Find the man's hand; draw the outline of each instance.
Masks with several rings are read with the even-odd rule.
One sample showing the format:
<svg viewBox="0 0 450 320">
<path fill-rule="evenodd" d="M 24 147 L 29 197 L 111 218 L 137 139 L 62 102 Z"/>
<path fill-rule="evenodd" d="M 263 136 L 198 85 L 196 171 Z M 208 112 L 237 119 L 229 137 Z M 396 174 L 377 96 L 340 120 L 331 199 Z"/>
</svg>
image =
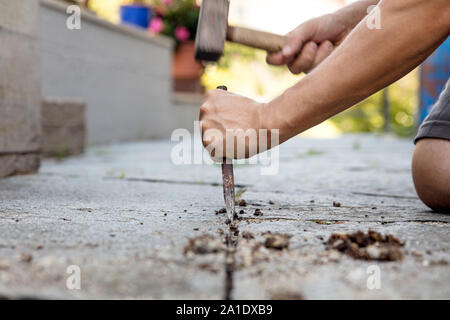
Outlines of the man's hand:
<svg viewBox="0 0 450 320">
<path fill-rule="evenodd" d="M 335 15 L 330 14 L 321 17 L 312 19 L 300 25 L 288 34 L 288 42 L 282 51 L 267 55 L 267 63 L 274 65 L 287 65 L 293 74 L 298 74 L 302 72 L 307 73 L 319 64 L 332 53 L 335 48 L 345 37 L 351 29 L 345 24 L 339 21 Z"/>
<path fill-rule="evenodd" d="M 260 129 L 264 129 L 264 116 L 265 104 L 259 103 L 253 100 L 228 92 L 220 90 L 212 90 L 207 93 L 206 100 L 201 107 L 199 120 L 201 121 L 203 146 L 210 152 L 211 156 L 215 161 L 222 162 L 224 158 L 232 158 L 237 159 L 250 157 L 260 152 L 258 143 L 259 139 Z"/>
<path fill-rule="evenodd" d="M 335 13 L 326 15 L 306 21 L 289 33 L 287 34 L 288 42 L 282 51 L 268 55 L 267 62 L 274 65 L 287 65 L 292 73 L 297 74 L 303 72 L 308 73 L 330 55 L 333 51 L 346 37 L 352 30 L 364 17 L 368 13 L 368 9 L 372 6 L 377 4 L 380 0 L 360 0 L 339 10 Z"/>
</svg>

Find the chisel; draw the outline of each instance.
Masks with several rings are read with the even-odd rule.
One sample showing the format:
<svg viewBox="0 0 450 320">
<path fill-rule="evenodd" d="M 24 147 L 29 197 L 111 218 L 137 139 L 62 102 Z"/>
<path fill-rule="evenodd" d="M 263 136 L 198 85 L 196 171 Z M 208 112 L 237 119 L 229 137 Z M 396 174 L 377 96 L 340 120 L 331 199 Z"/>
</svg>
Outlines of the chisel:
<svg viewBox="0 0 450 320">
<path fill-rule="evenodd" d="M 234 219 L 235 207 L 235 196 L 234 177 L 232 159 L 228 159 L 224 158 L 222 165 L 222 171 L 223 191 L 226 208 L 228 218 L 232 223 Z M 220 86 L 216 88 L 227 92 L 227 86 Z"/>
</svg>

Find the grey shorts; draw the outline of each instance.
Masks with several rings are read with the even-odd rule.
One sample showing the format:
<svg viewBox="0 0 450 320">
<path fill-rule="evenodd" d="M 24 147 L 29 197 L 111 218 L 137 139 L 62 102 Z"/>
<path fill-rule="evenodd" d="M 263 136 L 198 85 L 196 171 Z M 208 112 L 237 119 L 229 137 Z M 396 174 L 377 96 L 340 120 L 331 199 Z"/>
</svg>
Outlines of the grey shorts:
<svg viewBox="0 0 450 320">
<path fill-rule="evenodd" d="M 435 105 L 433 106 L 429 115 L 425 119 L 419 128 L 417 136 L 415 138 L 414 143 L 421 139 L 426 138 L 438 138 L 443 139 L 450 140 L 450 78 L 447 82 L 446 86 Z"/>
</svg>

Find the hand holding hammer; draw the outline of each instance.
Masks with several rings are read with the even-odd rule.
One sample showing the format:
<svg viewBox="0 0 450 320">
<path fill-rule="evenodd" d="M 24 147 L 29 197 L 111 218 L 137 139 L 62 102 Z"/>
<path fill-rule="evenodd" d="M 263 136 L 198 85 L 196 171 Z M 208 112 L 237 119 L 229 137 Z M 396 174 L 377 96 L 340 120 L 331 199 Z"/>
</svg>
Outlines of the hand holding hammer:
<svg viewBox="0 0 450 320">
<path fill-rule="evenodd" d="M 195 56 L 197 60 L 208 61 L 218 61 L 224 50 L 224 44 L 226 40 L 259 49 L 265 50 L 269 52 L 276 52 L 282 50 L 287 41 L 287 37 L 283 36 L 255 30 L 239 27 L 228 26 L 229 0 L 203 0 L 200 11 L 195 46 Z"/>
</svg>

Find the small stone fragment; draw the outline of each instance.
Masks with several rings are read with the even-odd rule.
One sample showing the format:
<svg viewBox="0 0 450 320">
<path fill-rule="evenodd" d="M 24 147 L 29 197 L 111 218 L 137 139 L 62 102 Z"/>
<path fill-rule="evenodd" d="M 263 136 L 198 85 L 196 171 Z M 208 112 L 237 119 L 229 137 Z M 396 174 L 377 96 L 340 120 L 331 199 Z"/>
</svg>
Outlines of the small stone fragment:
<svg viewBox="0 0 450 320">
<path fill-rule="evenodd" d="M 254 216 L 263 216 L 263 214 L 261 210 L 259 209 L 255 209 Z"/>
<path fill-rule="evenodd" d="M 256 237 L 253 235 L 254 234 L 248 231 L 244 231 L 243 233 L 242 231 L 242 236 L 243 238 L 248 240 L 253 239 Z"/>
<path fill-rule="evenodd" d="M 242 199 L 238 202 L 238 206 L 245 207 L 248 205 L 246 201 L 243 199 Z"/>
<path fill-rule="evenodd" d="M 302 294 L 295 292 L 291 292 L 287 291 L 289 292 L 278 292 L 274 293 L 271 297 L 272 300 L 303 300 L 305 299 Z"/>
<path fill-rule="evenodd" d="M 216 265 L 218 264 L 207 263 L 203 263 L 199 265 L 199 268 L 202 270 L 208 271 L 214 273 L 218 273 L 220 270 L 220 266 Z"/>
<path fill-rule="evenodd" d="M 266 234 L 266 239 L 264 245 L 266 248 L 271 249 L 280 250 L 287 249 L 289 246 L 290 238 L 293 236 L 285 234 L 276 233 L 274 234 Z"/>
<path fill-rule="evenodd" d="M 336 201 L 333 201 L 333 207 L 341 207 L 341 203 Z"/>
<path fill-rule="evenodd" d="M 215 210 L 215 213 L 216 215 L 226 213 L 226 211 L 227 213 L 226 208 L 222 208 L 218 210 Z"/>
<path fill-rule="evenodd" d="M 31 262 L 33 258 L 31 254 L 26 253 L 22 253 L 20 257 L 20 261 L 28 263 Z"/>
<path fill-rule="evenodd" d="M 184 249 L 184 255 L 193 254 L 206 254 L 217 253 L 224 250 L 224 246 L 222 242 L 218 239 L 213 236 L 208 234 L 204 234 L 194 238 L 189 238 L 187 244 Z"/>
<path fill-rule="evenodd" d="M 370 229 L 367 234 L 363 233 L 361 230 L 350 234 L 341 234 L 333 233 L 328 240 L 326 244 L 329 249 L 334 249 L 350 256 L 356 259 L 387 261 L 392 261 L 401 260 L 403 257 L 403 252 L 399 249 L 404 245 L 399 240 L 392 235 L 383 235 Z"/>
</svg>

